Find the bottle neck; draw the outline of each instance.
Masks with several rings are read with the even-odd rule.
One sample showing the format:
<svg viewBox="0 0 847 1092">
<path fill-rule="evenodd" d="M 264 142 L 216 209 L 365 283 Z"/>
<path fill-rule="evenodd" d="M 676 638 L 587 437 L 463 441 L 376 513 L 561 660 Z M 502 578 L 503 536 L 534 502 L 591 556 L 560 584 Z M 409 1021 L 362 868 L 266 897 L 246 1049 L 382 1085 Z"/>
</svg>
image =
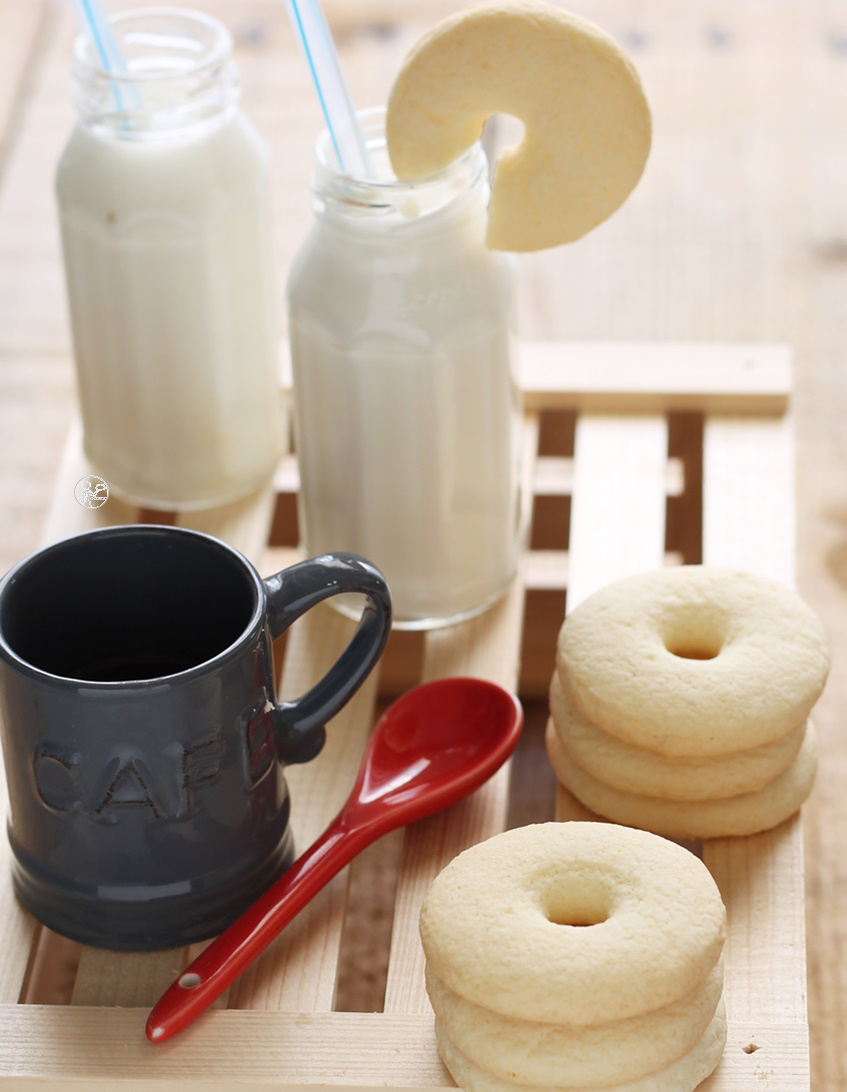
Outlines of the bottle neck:
<svg viewBox="0 0 847 1092">
<path fill-rule="evenodd" d="M 80 36 L 75 43 L 71 74 L 72 96 L 82 125 L 102 136 L 129 141 L 163 142 L 218 125 L 235 113 L 241 88 L 232 55 L 232 40 L 227 30 L 217 21 L 198 12 L 161 8 L 128 12 L 112 19 L 112 29 L 125 66 L 123 70 L 105 70 L 85 36 Z"/>
<path fill-rule="evenodd" d="M 364 237 L 383 238 L 387 235 L 424 235 L 453 230 L 458 222 L 484 215 L 488 200 L 488 163 L 481 146 L 476 144 L 446 169 L 425 179 L 409 181 L 398 181 L 391 170 L 384 133 L 384 109 L 362 111 L 359 116 L 370 158 L 375 168 L 375 178 L 354 177 L 340 172 L 329 134 L 324 132 L 315 145 L 315 168 L 312 185 L 312 204 L 316 217 L 326 225 Z"/>
</svg>

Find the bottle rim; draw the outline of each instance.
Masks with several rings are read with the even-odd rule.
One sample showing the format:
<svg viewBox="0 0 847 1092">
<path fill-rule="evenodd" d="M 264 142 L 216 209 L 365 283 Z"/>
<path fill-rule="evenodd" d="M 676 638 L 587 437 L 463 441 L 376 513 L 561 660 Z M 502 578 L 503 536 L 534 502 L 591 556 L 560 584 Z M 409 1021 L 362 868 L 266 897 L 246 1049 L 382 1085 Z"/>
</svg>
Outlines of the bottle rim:
<svg viewBox="0 0 847 1092">
<path fill-rule="evenodd" d="M 228 29 L 218 20 L 202 12 L 191 9 L 165 6 L 127 9 L 109 17 L 111 27 L 119 39 L 130 33 L 125 28 L 139 22 L 166 18 L 183 21 L 185 25 L 202 28 L 208 33 L 209 45 L 197 59 L 179 68 L 157 69 L 146 71 L 129 70 L 125 72 L 105 68 L 100 60 L 92 54 L 90 42 L 84 32 L 76 36 L 73 47 L 73 62 L 84 70 L 86 75 L 118 85 L 147 84 L 183 79 L 188 76 L 201 76 L 227 62 L 233 50 L 233 39 Z M 139 28 L 135 33 L 143 33 Z"/>
<path fill-rule="evenodd" d="M 472 187 L 483 178 L 487 180 L 488 160 L 479 140 L 443 169 L 426 176 L 414 179 L 398 179 L 392 174 L 370 178 L 347 173 L 338 166 L 331 135 L 325 128 L 314 143 L 315 173 L 313 180 L 313 194 L 340 211 L 353 212 L 357 209 L 379 210 L 386 214 L 403 208 L 405 202 L 431 199 L 435 194 L 454 195 Z M 361 123 L 366 145 L 373 158 L 381 160 L 385 169 L 390 171 L 385 132 L 385 106 L 379 106 L 356 111 Z"/>
</svg>

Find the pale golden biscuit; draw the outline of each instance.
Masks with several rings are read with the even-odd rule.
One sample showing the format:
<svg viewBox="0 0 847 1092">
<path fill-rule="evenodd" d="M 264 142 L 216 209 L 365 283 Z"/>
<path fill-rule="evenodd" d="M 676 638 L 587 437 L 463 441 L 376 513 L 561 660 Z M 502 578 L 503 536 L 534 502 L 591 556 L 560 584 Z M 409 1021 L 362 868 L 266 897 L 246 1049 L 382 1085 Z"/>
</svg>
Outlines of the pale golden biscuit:
<svg viewBox="0 0 847 1092">
<path fill-rule="evenodd" d="M 519 1018 L 503 1016 L 465 1000 L 442 982 L 429 966 L 427 970 L 427 990 L 438 1021 L 451 1041 L 468 1059 L 492 1075 L 523 1083 L 555 1086 L 561 1082 L 594 1087 L 647 1076 L 692 1050 L 715 1015 L 723 990 L 723 968 L 721 960 L 685 997 L 663 1008 L 624 1020 L 579 1027 L 527 1021 Z"/>
<path fill-rule="evenodd" d="M 668 838 L 691 839 L 751 835 L 774 827 L 796 813 L 811 791 L 817 767 L 817 742 L 813 725 L 810 721 L 797 760 L 785 772 L 763 789 L 733 797 L 704 801 L 675 801 L 627 793 L 610 787 L 592 776 L 578 765 L 562 743 L 551 720 L 547 725 L 546 740 L 549 758 L 559 781 L 590 810 L 614 822 L 650 831 Z"/>
<path fill-rule="evenodd" d="M 445 867 L 430 886 L 421 911 L 420 932 L 425 955 L 434 974 L 460 996 L 503 1015 L 535 1021 L 583 1026 L 633 1017 L 678 1001 L 713 968 L 721 953 L 725 935 L 725 911 L 717 888 L 705 865 L 686 849 L 645 832 L 602 823 L 552 822 L 508 830 L 464 851 Z"/>
<path fill-rule="evenodd" d="M 805 736 L 806 723 L 771 743 L 747 750 L 733 752 L 724 757 L 688 758 L 660 755 L 621 740 L 588 721 L 576 708 L 563 690 L 558 675 L 554 674 L 550 688 L 550 713 L 558 736 L 574 760 L 588 773 L 612 788 L 637 794 L 675 800 L 706 800 L 737 795 L 762 789 L 788 768 L 796 758 Z"/>
<path fill-rule="evenodd" d="M 717 1067 L 723 1053 L 727 1031 L 725 1007 L 722 998 L 717 1011 L 698 1042 L 689 1053 L 660 1070 L 640 1079 L 624 1081 L 618 1084 L 602 1086 L 602 1092 L 692 1092 Z M 445 1031 L 436 1020 L 436 1035 L 439 1052 L 446 1066 L 458 1085 L 469 1092 L 552 1092 L 553 1088 L 561 1092 L 601 1092 L 597 1086 L 565 1084 L 561 1079 L 554 1085 L 535 1085 L 525 1081 L 510 1081 L 492 1075 L 468 1059 L 451 1041 Z"/>
<path fill-rule="evenodd" d="M 666 755 L 691 757 L 720 756 L 773 742 L 802 724 L 822 691 L 830 665 L 826 638 L 817 616 L 792 589 L 775 581 L 741 570 L 681 565 L 618 580 L 586 599 L 567 618 L 557 639 L 557 674 L 574 705 L 590 722 L 632 744 Z"/>
<path fill-rule="evenodd" d="M 479 139 L 485 121 L 495 112 L 515 116 L 526 124 L 523 142 L 500 155 L 492 186 L 486 245 L 500 250 L 527 251 L 555 246 L 581 237 L 612 214 L 628 196 L 643 172 L 651 140 L 650 112 L 638 76 L 630 60 L 610 36 L 592 24 L 553 5 L 532 0 L 505 0 L 464 10 L 440 23 L 410 51 L 389 95 L 386 124 L 387 145 L 392 165 L 399 179 L 420 178 L 443 169 Z"/>
</svg>

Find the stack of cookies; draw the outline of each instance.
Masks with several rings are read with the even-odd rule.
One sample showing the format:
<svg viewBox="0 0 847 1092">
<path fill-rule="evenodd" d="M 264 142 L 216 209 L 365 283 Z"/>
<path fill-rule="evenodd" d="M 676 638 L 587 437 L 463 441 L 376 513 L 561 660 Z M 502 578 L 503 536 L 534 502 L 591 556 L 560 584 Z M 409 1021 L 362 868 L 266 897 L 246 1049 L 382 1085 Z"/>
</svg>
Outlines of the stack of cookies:
<svg viewBox="0 0 847 1092">
<path fill-rule="evenodd" d="M 716 886 L 704 865 L 687 850 L 648 833 L 606 823 L 542 823 L 505 832 L 462 853 L 434 880 L 421 914 L 421 935 L 427 959 L 427 988 L 435 1013 L 438 1050 L 457 1085 L 472 1092 L 577 1092 L 601 1088 L 611 1092 L 691 1092 L 718 1065 L 726 1033 L 721 954 L 725 931 L 725 911 Z"/>
<path fill-rule="evenodd" d="M 829 667 L 828 645 L 817 617 L 791 588 L 743 571 L 698 566 L 680 566 L 617 581 L 588 598 L 569 615 L 559 634 L 547 732 L 548 755 L 561 783 L 589 809 L 617 822 L 679 839 L 751 834 L 774 826 L 794 814 L 811 791 L 817 764 L 816 739 L 808 716 L 825 683 Z"/>
</svg>

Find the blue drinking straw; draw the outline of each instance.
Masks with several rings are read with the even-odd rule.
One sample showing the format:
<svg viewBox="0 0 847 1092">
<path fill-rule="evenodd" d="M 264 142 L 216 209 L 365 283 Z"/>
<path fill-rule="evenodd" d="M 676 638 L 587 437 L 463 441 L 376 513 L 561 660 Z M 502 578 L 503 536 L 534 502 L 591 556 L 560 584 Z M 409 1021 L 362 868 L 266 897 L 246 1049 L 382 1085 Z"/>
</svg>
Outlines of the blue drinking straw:
<svg viewBox="0 0 847 1092">
<path fill-rule="evenodd" d="M 362 178 L 374 177 L 374 172 L 362 131 L 338 59 L 332 38 L 319 0 L 285 0 L 288 14 L 304 53 L 341 171 L 347 174 Z"/>
<path fill-rule="evenodd" d="M 85 34 L 92 52 L 105 72 L 120 75 L 128 75 L 128 69 L 108 18 L 99 0 L 72 0 L 78 20 Z M 120 113 L 124 109 L 120 86 L 116 81 L 111 82 L 116 107 Z"/>
</svg>

